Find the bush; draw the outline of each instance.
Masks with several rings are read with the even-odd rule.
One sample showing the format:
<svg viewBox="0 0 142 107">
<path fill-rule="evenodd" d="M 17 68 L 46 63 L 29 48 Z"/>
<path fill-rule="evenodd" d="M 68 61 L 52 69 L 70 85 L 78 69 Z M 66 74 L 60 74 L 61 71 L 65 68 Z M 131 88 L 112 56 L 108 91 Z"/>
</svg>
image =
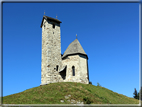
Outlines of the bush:
<svg viewBox="0 0 142 107">
<path fill-rule="evenodd" d="M 97 86 L 101 86 L 98 82 L 97 85 Z"/>
<path fill-rule="evenodd" d="M 88 97 L 84 97 L 83 100 L 85 104 L 91 104 L 92 102 Z"/>
</svg>

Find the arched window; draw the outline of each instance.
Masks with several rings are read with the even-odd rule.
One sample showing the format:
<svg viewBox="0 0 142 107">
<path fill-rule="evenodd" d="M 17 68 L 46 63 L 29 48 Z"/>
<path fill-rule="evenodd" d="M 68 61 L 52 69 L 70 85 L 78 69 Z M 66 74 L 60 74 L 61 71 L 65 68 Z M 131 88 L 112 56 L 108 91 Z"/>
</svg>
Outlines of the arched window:
<svg viewBox="0 0 142 107">
<path fill-rule="evenodd" d="M 75 75 L 75 68 L 76 67 L 72 66 L 72 73 L 74 77 Z"/>
</svg>

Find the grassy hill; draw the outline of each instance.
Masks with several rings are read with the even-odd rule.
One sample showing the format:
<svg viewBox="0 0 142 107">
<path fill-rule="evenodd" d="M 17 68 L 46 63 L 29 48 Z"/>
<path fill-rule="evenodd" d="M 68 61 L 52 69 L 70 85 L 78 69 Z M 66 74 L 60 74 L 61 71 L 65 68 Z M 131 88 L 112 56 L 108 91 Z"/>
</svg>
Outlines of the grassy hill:
<svg viewBox="0 0 142 107">
<path fill-rule="evenodd" d="M 103 87 L 91 85 L 92 84 L 85 84 L 69 82 L 64 82 L 66 83 L 54 83 L 37 87 L 32 88 L 19 93 L 3 97 L 3 104 L 70 104 L 74 103 L 93 104 L 139 104 L 139 100 L 133 99 L 135 98 L 130 98 L 121 94 L 116 93 Z"/>
</svg>

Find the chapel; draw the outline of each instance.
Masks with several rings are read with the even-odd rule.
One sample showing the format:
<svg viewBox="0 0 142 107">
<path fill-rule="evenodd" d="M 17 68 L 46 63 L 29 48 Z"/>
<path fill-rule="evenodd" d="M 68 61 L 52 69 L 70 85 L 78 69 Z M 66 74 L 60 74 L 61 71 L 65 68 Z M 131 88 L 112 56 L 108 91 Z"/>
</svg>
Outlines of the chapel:
<svg viewBox="0 0 142 107">
<path fill-rule="evenodd" d="M 42 53 L 41 72 L 41 85 L 42 85 L 59 82 L 76 82 L 80 83 L 89 84 L 89 80 L 88 61 L 88 55 L 86 54 L 79 41 L 77 38 L 72 42 L 71 42 L 62 56 L 61 51 L 61 40 L 60 25 L 62 22 L 56 18 L 49 17 L 44 15 L 42 19 L 41 26 L 40 26 L 42 29 Z"/>
</svg>

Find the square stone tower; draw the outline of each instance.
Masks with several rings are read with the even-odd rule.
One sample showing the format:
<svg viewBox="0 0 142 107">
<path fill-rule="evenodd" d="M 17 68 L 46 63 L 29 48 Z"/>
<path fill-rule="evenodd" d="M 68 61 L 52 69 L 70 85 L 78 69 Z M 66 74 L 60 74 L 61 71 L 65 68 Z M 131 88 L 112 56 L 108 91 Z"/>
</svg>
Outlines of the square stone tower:
<svg viewBox="0 0 142 107">
<path fill-rule="evenodd" d="M 42 21 L 41 25 L 42 31 L 42 60 L 41 69 L 42 67 L 41 76 L 41 85 L 57 82 L 62 81 L 61 75 L 60 77 L 58 70 L 59 72 L 59 68 L 60 70 L 62 66 L 61 51 L 61 47 L 60 30 L 60 23 L 62 22 L 57 19 L 52 18 L 44 15 Z"/>
</svg>

